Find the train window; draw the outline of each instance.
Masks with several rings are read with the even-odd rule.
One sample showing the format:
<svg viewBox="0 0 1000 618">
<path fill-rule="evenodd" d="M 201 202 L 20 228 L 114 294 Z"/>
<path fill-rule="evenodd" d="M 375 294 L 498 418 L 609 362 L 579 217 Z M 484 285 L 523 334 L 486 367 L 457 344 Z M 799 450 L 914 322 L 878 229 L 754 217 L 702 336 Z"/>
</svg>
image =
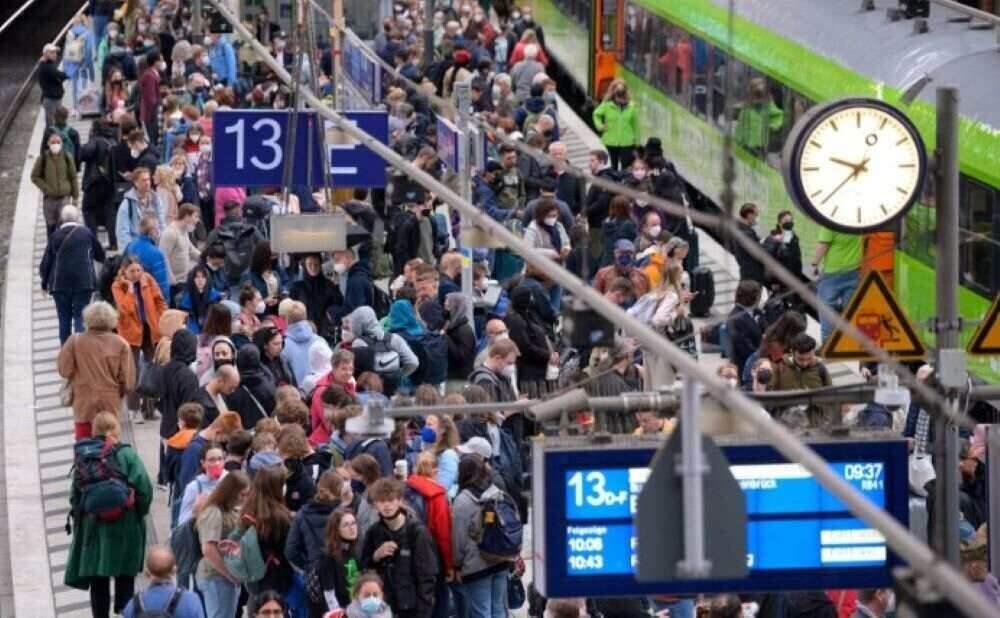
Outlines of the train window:
<svg viewBox="0 0 1000 618">
<path fill-rule="evenodd" d="M 747 67 L 740 72 L 741 81 L 737 82 L 734 91 L 738 96 L 737 100 L 732 101 L 735 117 L 734 138 L 736 143 L 757 157 L 769 160 L 779 158 L 781 149 L 783 131 L 786 121 L 786 115 L 784 109 L 785 90 L 783 85 L 764 76 Z"/>
<path fill-rule="evenodd" d="M 709 80 L 712 49 L 710 45 L 700 38 L 688 35 L 691 47 L 691 70 L 690 105 L 691 110 L 703 118 L 707 118 L 709 114 Z"/>
<path fill-rule="evenodd" d="M 962 205 L 960 217 L 960 266 L 963 283 L 976 290 L 991 296 L 997 284 L 996 269 L 996 258 L 1000 245 L 993 239 L 995 211 L 995 193 L 992 188 L 963 176 L 961 189 Z"/>
<path fill-rule="evenodd" d="M 732 114 L 731 118 L 734 122 L 734 130 L 738 123 L 740 114 L 744 106 L 745 94 L 752 69 L 739 60 L 731 57 L 719 48 L 715 48 L 713 55 L 712 111 L 716 125 L 721 128 L 726 127 L 726 111 L 727 99 L 731 106 Z M 731 76 L 727 74 L 731 63 Z M 726 83 L 731 78 L 731 84 Z"/>
<path fill-rule="evenodd" d="M 641 46 L 646 38 L 644 33 L 649 17 L 647 12 L 634 4 L 629 4 L 626 11 L 624 64 L 630 70 L 640 76 L 644 76 L 643 61 L 644 51 Z"/>
<path fill-rule="evenodd" d="M 684 107 L 688 107 L 692 69 L 693 51 L 690 38 L 684 30 L 672 25 L 664 24 L 661 34 L 656 40 L 656 83 L 667 95 L 681 103 Z"/>
</svg>

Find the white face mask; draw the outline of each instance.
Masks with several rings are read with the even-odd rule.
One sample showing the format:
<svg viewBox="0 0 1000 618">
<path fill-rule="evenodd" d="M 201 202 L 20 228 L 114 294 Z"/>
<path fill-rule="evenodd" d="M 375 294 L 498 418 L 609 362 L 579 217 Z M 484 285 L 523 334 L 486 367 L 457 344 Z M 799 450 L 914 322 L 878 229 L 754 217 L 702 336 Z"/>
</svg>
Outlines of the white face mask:
<svg viewBox="0 0 1000 618">
<path fill-rule="evenodd" d="M 265 301 L 261 300 L 257 304 L 255 308 L 255 313 L 259 315 L 264 313 L 266 310 L 266 305 Z"/>
<path fill-rule="evenodd" d="M 49 146 L 49 150 L 50 150 L 52 154 L 59 154 L 62 150 L 62 144 L 60 143 L 50 143 Z"/>
<path fill-rule="evenodd" d="M 502 371 L 503 375 L 512 378 L 516 375 L 516 365 L 512 364 L 504 367 Z M 506 338 L 506 335 L 503 337 Z"/>
<path fill-rule="evenodd" d="M 212 150 L 210 145 L 203 145 L 201 146 L 200 147 L 200 152 L 204 154 L 208 154 L 211 153 L 211 149 Z"/>
<path fill-rule="evenodd" d="M 655 225 L 648 228 L 648 233 L 649 237 L 654 239 L 658 237 L 662 230 L 661 226 Z"/>
<path fill-rule="evenodd" d="M 488 290 L 489 286 L 489 284 L 488 280 L 482 280 L 482 281 L 478 283 L 476 287 L 480 290 L 484 292 Z"/>
<path fill-rule="evenodd" d="M 738 385 L 738 380 L 735 378 L 729 378 L 725 381 L 729 387 L 729 388 L 736 389 Z"/>
<path fill-rule="evenodd" d="M 163 61 L 161 61 L 157 64 L 157 68 L 160 73 L 165 72 L 167 67 L 166 63 Z"/>
<path fill-rule="evenodd" d="M 334 271 L 338 274 L 344 274 L 348 269 L 347 265 L 340 262 L 334 263 Z"/>
<path fill-rule="evenodd" d="M 633 177 L 638 180 L 642 180 L 646 177 L 647 171 L 644 169 L 635 169 L 632 173 Z"/>
<path fill-rule="evenodd" d="M 355 339 L 353 332 L 345 329 L 342 333 L 342 341 L 350 343 Z"/>
<path fill-rule="evenodd" d="M 138 158 L 141 153 L 141 150 L 134 149 L 130 149 L 130 153 L 133 159 L 134 158 Z"/>
<path fill-rule="evenodd" d="M 558 220 L 558 217 L 548 217 L 544 219 L 544 223 L 548 226 L 552 226 L 556 224 Z"/>
</svg>

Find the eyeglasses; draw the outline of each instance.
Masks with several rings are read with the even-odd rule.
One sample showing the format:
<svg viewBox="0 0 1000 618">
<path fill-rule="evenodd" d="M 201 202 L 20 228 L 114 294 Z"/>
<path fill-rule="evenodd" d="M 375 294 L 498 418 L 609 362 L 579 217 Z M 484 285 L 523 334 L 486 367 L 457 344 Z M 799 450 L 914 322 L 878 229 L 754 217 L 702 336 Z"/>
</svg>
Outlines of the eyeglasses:
<svg viewBox="0 0 1000 618">
<path fill-rule="evenodd" d="M 340 523 L 340 528 L 357 528 L 358 526 L 357 521 L 350 521 L 348 522 L 344 522 Z"/>
<path fill-rule="evenodd" d="M 283 617 L 285 612 L 281 609 L 262 609 L 257 612 L 257 617 Z"/>
</svg>

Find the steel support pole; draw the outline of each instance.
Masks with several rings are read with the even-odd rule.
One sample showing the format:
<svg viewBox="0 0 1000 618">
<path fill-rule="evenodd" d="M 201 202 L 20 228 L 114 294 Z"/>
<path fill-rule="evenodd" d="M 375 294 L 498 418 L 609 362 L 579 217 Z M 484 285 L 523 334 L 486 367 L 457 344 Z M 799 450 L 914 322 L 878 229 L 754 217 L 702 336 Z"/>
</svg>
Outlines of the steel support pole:
<svg viewBox="0 0 1000 618">
<path fill-rule="evenodd" d="M 684 558 L 678 565 L 678 572 L 687 578 L 696 579 L 708 577 L 711 572 L 711 562 L 705 559 L 704 502 L 704 480 L 705 468 L 699 419 L 700 385 L 695 380 L 685 379 L 682 384 L 680 429 L 681 433 L 681 451 L 678 473 L 682 478 L 684 542 Z"/>
<path fill-rule="evenodd" d="M 424 7 L 425 11 L 424 18 L 423 41 L 423 55 L 422 60 L 425 74 L 429 68 L 433 64 L 434 58 L 434 29 L 433 18 L 435 9 L 434 6 L 434 0 L 424 0 Z"/>
<path fill-rule="evenodd" d="M 977 588 L 973 587 L 961 572 L 939 558 L 923 542 L 915 538 L 897 520 L 869 500 L 831 468 L 825 460 L 786 428 L 778 424 L 768 414 L 737 391 L 731 389 L 708 368 L 691 359 L 689 355 L 657 333 L 649 326 L 637 320 L 560 265 L 540 255 L 521 239 L 487 216 L 446 186 L 367 133 L 347 122 L 345 118 L 325 104 L 308 88 L 302 88 L 303 94 L 318 113 L 338 124 L 344 131 L 381 156 L 388 164 L 406 172 L 414 180 L 489 232 L 545 275 L 591 306 L 604 317 L 619 324 L 642 345 L 676 365 L 686 379 L 699 382 L 732 412 L 754 427 L 757 436 L 771 444 L 790 461 L 801 464 L 821 485 L 844 503 L 851 512 L 883 534 L 889 547 L 916 570 L 929 578 L 939 590 L 970 616 L 991 616 L 996 614 L 995 609 Z M 241 22 L 216 0 L 205 0 L 217 7 L 238 33 L 262 58 L 263 62 L 286 84 L 292 81 L 290 74 L 272 58 Z"/>
<path fill-rule="evenodd" d="M 202 43 L 204 35 L 202 0 L 193 0 L 192 7 L 192 33 L 195 43 Z"/>
<path fill-rule="evenodd" d="M 937 249 L 936 280 L 936 339 L 937 373 L 943 377 L 952 373 L 947 365 L 956 361 L 954 354 L 959 342 L 959 325 L 957 284 L 959 280 L 959 242 L 958 159 L 959 101 L 957 88 L 944 87 L 937 90 L 936 171 L 937 175 L 936 216 Z M 934 463 L 936 472 L 934 511 L 933 546 L 939 555 L 955 567 L 959 567 L 959 484 L 957 427 L 942 415 L 935 415 Z M 957 408 L 956 384 L 945 385 L 951 391 L 947 398 L 947 404 L 953 413 Z"/>
<path fill-rule="evenodd" d="M 331 46 L 331 54 L 333 62 L 334 84 L 334 107 L 339 110 L 344 109 L 344 98 L 345 94 L 343 82 L 342 43 L 342 36 L 341 29 L 345 26 L 343 0 L 332 0 L 332 9 L 333 23 L 330 28 Z"/>
<path fill-rule="evenodd" d="M 988 528 L 989 567 L 991 572 L 995 572 L 1000 566 L 1000 452 L 987 440 L 987 480 L 988 502 Z M 990 425 L 986 428 L 987 434 L 1000 432 L 1000 426 Z"/>
<path fill-rule="evenodd" d="M 460 196 L 467 202 L 472 202 L 472 176 L 474 172 L 474 159 L 472 155 L 470 131 L 471 93 L 471 79 L 454 84 L 455 103 L 458 111 L 457 119 L 457 127 L 459 134 L 460 169 L 462 170 L 459 176 Z M 473 289 L 473 264 L 471 248 L 463 247 L 462 254 L 461 291 L 469 299 L 474 298 Z M 467 303 L 468 314 L 467 318 L 470 324 L 474 324 L 474 310 L 473 303 Z M 463 216 L 461 226 L 467 225 L 465 216 Z"/>
</svg>

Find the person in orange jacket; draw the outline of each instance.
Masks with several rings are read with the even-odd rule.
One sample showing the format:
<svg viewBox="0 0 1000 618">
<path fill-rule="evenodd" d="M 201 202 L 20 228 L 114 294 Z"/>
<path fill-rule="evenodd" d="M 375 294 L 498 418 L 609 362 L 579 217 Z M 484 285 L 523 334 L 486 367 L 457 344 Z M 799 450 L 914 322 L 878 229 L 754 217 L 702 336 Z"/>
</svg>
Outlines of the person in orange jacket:
<svg viewBox="0 0 1000 618">
<path fill-rule="evenodd" d="M 123 258 L 118 276 L 112 287 L 112 293 L 119 313 L 118 334 L 130 344 L 136 369 L 136 375 L 140 375 L 141 362 L 143 355 L 148 363 L 153 362 L 154 344 L 160 340 L 159 326 L 160 320 L 167 307 L 162 293 L 155 279 L 145 271 L 136 257 L 130 255 Z M 145 416 L 140 413 L 140 398 L 137 392 L 133 391 L 128 395 L 128 408 L 136 422 L 144 422 Z M 146 415 L 152 416 L 152 409 L 146 411 Z"/>
</svg>

